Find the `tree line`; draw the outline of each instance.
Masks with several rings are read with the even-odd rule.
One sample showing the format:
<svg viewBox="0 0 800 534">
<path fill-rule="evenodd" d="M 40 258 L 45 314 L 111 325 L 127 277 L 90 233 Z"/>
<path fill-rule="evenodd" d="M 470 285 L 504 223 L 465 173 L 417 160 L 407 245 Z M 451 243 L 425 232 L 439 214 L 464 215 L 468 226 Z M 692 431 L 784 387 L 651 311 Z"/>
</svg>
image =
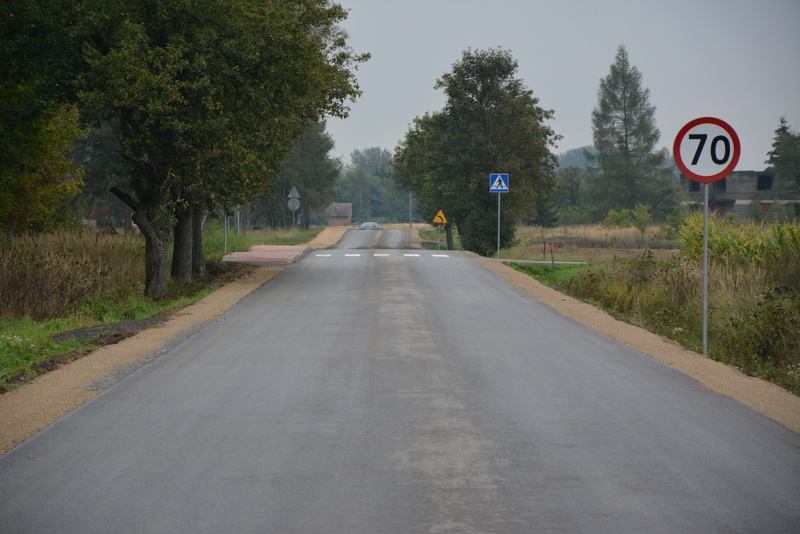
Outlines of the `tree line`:
<svg viewBox="0 0 800 534">
<path fill-rule="evenodd" d="M 418 117 L 397 148 L 393 163 L 395 180 L 419 199 L 420 212 L 427 221 L 441 208 L 448 217 L 448 245 L 452 247 L 451 230 L 457 225 L 465 248 L 482 254 L 494 248 L 497 223 L 496 199 L 488 190 L 488 174 L 502 171 L 510 174 L 510 192 L 503 196 L 500 225 L 500 247 L 513 244 L 516 224 L 524 222 L 548 226 L 620 221 L 627 219 L 663 221 L 672 217 L 681 209 L 678 175 L 669 150 L 659 147 L 660 133 L 655 120 L 655 109 L 640 71 L 630 61 L 626 47 L 620 46 L 607 75 L 600 81 L 596 105 L 591 115 L 593 146 L 569 151 L 556 158 L 552 152 L 560 138 L 547 124 L 554 112 L 543 109 L 516 75 L 517 64 L 508 50 L 466 51 L 459 62 L 435 84 L 437 89 L 443 89 L 448 99 L 443 110 Z M 767 162 L 770 171 L 796 177 L 800 187 L 800 135 L 791 130 L 783 117 Z"/>
<path fill-rule="evenodd" d="M 173 277 L 184 283 L 203 270 L 199 212 L 219 208 L 227 209 L 250 200 L 258 191 L 270 191 L 287 157 L 310 122 L 348 115 L 347 103 L 361 94 L 352 70 L 369 56 L 355 53 L 347 44 L 347 36 L 338 25 L 348 15 L 342 7 L 324 0 L 289 0 L 277 3 L 254 0 L 113 0 L 77 3 L 70 0 L 7 0 L 1 9 L 0 38 L 5 56 L 0 72 L 0 163 L 3 169 L 0 197 L 3 231 L 45 230 L 57 213 L 34 214 L 37 206 L 53 195 L 66 199 L 82 183 L 82 171 L 63 151 L 90 126 L 100 145 L 113 147 L 111 160 L 106 167 L 109 189 L 133 211 L 133 219 L 145 237 L 146 267 L 145 294 L 156 297 L 166 292 L 168 235 L 174 231 Z"/>
</svg>

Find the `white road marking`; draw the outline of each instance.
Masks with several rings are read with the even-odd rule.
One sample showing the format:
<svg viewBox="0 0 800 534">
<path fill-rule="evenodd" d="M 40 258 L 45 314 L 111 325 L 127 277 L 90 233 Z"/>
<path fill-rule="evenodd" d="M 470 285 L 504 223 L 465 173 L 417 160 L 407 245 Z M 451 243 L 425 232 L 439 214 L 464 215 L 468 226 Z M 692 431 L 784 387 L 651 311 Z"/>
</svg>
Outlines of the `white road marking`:
<svg viewBox="0 0 800 534">
<path fill-rule="evenodd" d="M 403 256 L 408 257 L 420 257 L 420 254 L 403 254 Z"/>
</svg>

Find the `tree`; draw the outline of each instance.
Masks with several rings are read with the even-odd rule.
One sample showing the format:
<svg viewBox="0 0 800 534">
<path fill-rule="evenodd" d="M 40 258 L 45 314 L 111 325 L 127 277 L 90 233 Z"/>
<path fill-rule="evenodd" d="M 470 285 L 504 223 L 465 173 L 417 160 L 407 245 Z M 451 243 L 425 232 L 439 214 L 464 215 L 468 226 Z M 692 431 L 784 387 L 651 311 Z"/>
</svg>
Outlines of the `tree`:
<svg viewBox="0 0 800 534">
<path fill-rule="evenodd" d="M 586 167 L 587 165 L 586 153 L 594 154 L 594 146 L 586 146 L 568 150 L 558 155 L 558 166 L 562 168 L 564 167 L 571 166 L 582 168 Z"/>
<path fill-rule="evenodd" d="M 341 202 L 352 202 L 356 220 L 378 220 L 388 222 L 407 221 L 409 204 L 408 193 L 401 190 L 392 178 L 392 152 L 378 147 L 370 147 L 363 150 L 354 150 L 351 154 L 351 163 L 347 166 L 346 171 L 337 184 L 337 199 Z"/>
<path fill-rule="evenodd" d="M 95 123 L 110 122 L 116 124 L 121 158 L 131 170 L 126 181 L 112 191 L 134 210 L 134 220 L 146 237 L 146 295 L 158 296 L 166 292 L 166 236 L 176 217 L 178 221 L 177 239 L 183 243 L 174 256 L 182 259 L 198 239 L 195 231 L 187 242 L 187 229 L 198 227 L 194 213 L 200 208 L 237 205 L 270 187 L 286 156 L 309 121 L 328 115 L 343 117 L 347 114 L 346 102 L 360 94 L 351 68 L 369 56 L 355 54 L 347 47 L 346 36 L 336 25 L 347 16 L 343 8 L 326 0 L 290 0 L 278 3 L 255 0 L 210 0 L 200 3 L 188 0 L 114 0 L 78 4 L 65 0 L 11 0 L 20 35 L 8 41 L 15 66 L 31 75 L 37 69 L 59 97 L 80 103 L 84 118 Z M 41 50 L 40 38 L 53 43 L 49 49 Z M 30 55 L 29 63 L 18 59 Z"/>
<path fill-rule="evenodd" d="M 351 167 L 357 168 L 368 174 L 384 179 L 388 176 L 391 170 L 392 153 L 388 150 L 377 147 L 370 147 L 363 150 L 354 150 L 351 154 Z"/>
<path fill-rule="evenodd" d="M 590 185 L 596 217 L 600 216 L 612 208 L 632 209 L 638 204 L 657 205 L 674 190 L 669 152 L 666 148 L 657 149 L 660 133 L 655 122 L 655 107 L 649 103 L 650 91 L 642 86 L 642 75 L 636 67 L 630 64 L 625 46 L 619 46 L 615 62 L 606 77 L 601 80 L 598 92 L 598 102 L 592 114 L 592 125 L 595 154 L 586 152 L 587 160 L 600 171 L 591 176 Z"/>
<path fill-rule="evenodd" d="M 73 106 L 39 101 L 31 84 L 9 82 L 4 84 L 0 81 L 0 233 L 14 233 L 50 230 L 68 221 L 69 200 L 78 193 L 82 180 L 82 171 L 70 158 L 74 141 L 86 134 L 79 126 L 77 109 Z"/>
<path fill-rule="evenodd" d="M 495 248 L 497 228 L 497 197 L 489 191 L 488 177 L 493 171 L 510 173 L 510 191 L 502 199 L 500 230 L 501 246 L 510 246 L 514 239 L 516 223 L 526 218 L 536 218 L 536 201 L 553 199 L 556 188 L 554 174 L 555 158 L 550 150 L 558 136 L 544 123 L 552 117 L 552 112 L 538 106 L 538 99 L 515 77 L 518 66 L 508 51 L 500 50 L 476 51 L 466 50 L 451 71 L 437 81 L 436 88 L 443 89 L 448 99 L 442 112 L 418 117 L 395 152 L 393 178 L 404 188 L 414 192 L 422 217 L 431 221 L 440 208 L 447 216 L 448 245 L 452 246 L 452 225 L 457 225 L 465 249 L 483 254 Z"/>
<path fill-rule="evenodd" d="M 301 197 L 301 214 L 303 215 L 304 225 L 307 228 L 312 215 L 322 213 L 335 199 L 334 187 L 341 171 L 341 162 L 328 155 L 335 145 L 330 135 L 325 131 L 325 122 L 311 122 L 303 133 L 282 168 L 278 182 L 279 188 L 289 192 L 292 187 L 296 187 Z M 287 195 L 279 195 L 281 201 L 285 207 Z"/>
<path fill-rule="evenodd" d="M 769 166 L 767 170 L 783 176 L 794 176 L 799 187 L 800 185 L 800 133 L 795 133 L 790 130 L 786 117 L 781 117 L 779 126 L 775 132 L 775 137 L 772 145 L 772 149 L 768 154 L 768 159 L 765 163 Z"/>
</svg>

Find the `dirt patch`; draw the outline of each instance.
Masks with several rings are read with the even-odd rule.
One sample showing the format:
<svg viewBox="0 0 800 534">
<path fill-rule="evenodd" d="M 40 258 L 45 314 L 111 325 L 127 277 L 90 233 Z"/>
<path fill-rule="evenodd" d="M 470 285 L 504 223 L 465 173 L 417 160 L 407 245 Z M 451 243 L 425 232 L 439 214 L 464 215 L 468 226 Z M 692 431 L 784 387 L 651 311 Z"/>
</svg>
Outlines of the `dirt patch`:
<svg viewBox="0 0 800 534">
<path fill-rule="evenodd" d="M 256 267 L 244 277 L 232 281 L 197 303 L 178 312 L 162 324 L 134 333 L 129 329 L 106 334 L 125 337 L 115 344 L 104 346 L 80 358 L 43 375 L 19 388 L 0 396 L 0 454 L 7 451 L 90 399 L 100 392 L 166 351 L 225 312 L 245 296 L 268 281 L 282 270 L 282 266 Z M 750 377 L 644 330 L 616 319 L 601 310 L 544 286 L 534 279 L 499 262 L 480 261 L 485 266 L 498 274 L 518 289 L 552 307 L 563 314 L 588 325 L 607 336 L 621 342 L 698 380 L 705 386 L 742 402 L 795 431 L 800 433 L 800 399 L 772 384 Z M 308 245 L 324 249 L 335 244 L 348 228 L 328 228 Z M 415 227 L 411 234 L 411 246 L 420 248 L 419 232 Z"/>
<path fill-rule="evenodd" d="M 96 341 L 97 345 L 106 345 L 115 343 L 121 341 L 120 335 L 128 334 L 129 337 L 142 330 L 160 325 L 169 320 L 165 316 L 145 319 L 128 321 L 97 325 L 61 333 L 53 336 L 53 341 L 58 342 L 74 339 L 80 340 L 98 337 Z"/>
</svg>

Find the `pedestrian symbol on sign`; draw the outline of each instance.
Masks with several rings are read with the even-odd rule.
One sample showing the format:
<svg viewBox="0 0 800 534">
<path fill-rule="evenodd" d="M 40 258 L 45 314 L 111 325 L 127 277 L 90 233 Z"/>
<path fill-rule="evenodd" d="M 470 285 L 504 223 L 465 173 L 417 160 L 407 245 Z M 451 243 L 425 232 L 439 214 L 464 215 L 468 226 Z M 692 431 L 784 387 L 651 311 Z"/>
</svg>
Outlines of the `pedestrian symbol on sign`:
<svg viewBox="0 0 800 534">
<path fill-rule="evenodd" d="M 490 186 L 489 191 L 492 193 L 505 193 L 509 191 L 509 183 L 508 185 L 509 175 L 507 174 L 490 174 Z"/>
</svg>

